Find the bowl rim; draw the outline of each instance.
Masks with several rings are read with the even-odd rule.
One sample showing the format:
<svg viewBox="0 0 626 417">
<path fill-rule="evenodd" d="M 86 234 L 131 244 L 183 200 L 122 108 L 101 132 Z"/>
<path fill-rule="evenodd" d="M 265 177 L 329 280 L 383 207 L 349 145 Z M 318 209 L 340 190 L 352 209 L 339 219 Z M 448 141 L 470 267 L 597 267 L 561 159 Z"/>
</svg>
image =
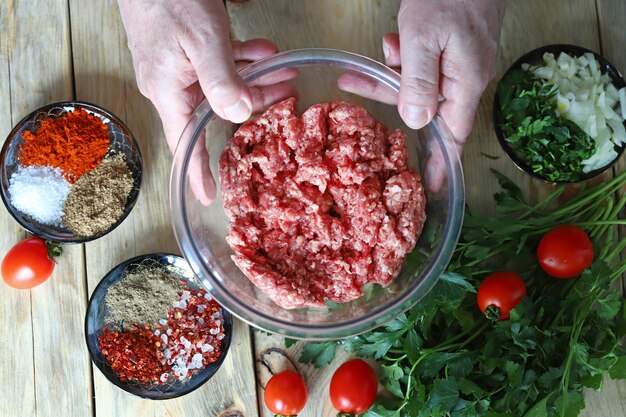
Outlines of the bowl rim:
<svg viewBox="0 0 626 417">
<path fill-rule="evenodd" d="M 601 72 L 609 75 L 614 85 L 618 90 L 622 87 L 626 87 L 626 81 L 619 70 L 605 58 L 592 50 L 577 45 L 560 43 L 546 45 L 530 50 L 519 57 L 504 73 L 496 85 L 496 90 L 494 94 L 492 113 L 492 120 L 495 133 L 498 142 L 505 153 L 518 169 L 536 179 L 548 184 L 578 184 L 583 183 L 601 175 L 612 167 L 621 157 L 626 148 L 626 144 L 614 147 L 618 153 L 616 157 L 606 165 L 602 167 L 591 171 L 587 173 L 582 173 L 579 180 L 575 181 L 552 181 L 541 175 L 534 172 L 530 166 L 519 156 L 506 140 L 498 122 L 501 110 L 497 92 L 497 88 L 502 80 L 512 71 L 521 68 L 523 64 L 542 59 L 545 52 L 553 53 L 557 58 L 559 53 L 563 52 L 577 57 L 589 53 L 593 54 L 596 59 L 600 64 Z M 622 122 L 626 127 L 626 121 Z"/>
<path fill-rule="evenodd" d="M 173 262 L 178 262 L 188 266 L 189 265 L 185 258 L 175 254 L 162 252 L 149 253 L 132 257 L 118 264 L 108 271 L 99 282 L 90 296 L 87 305 L 84 321 L 84 334 L 85 340 L 91 361 L 106 378 L 111 383 L 117 387 L 129 393 L 144 399 L 159 400 L 165 400 L 180 397 L 198 389 L 213 377 L 221 367 L 229 351 L 232 339 L 233 327 L 233 318 L 229 311 L 218 302 L 222 308 L 224 320 L 224 326 L 229 325 L 230 331 L 225 335 L 220 356 L 216 361 L 207 365 L 212 367 L 211 372 L 201 381 L 191 389 L 185 388 L 186 384 L 178 391 L 169 392 L 167 391 L 152 391 L 144 390 L 140 392 L 136 392 L 131 389 L 131 385 L 120 381 L 112 379 L 109 373 L 116 374 L 111 369 L 107 369 L 108 365 L 95 360 L 96 351 L 100 352 L 98 347 L 92 345 L 89 341 L 89 333 L 88 328 L 93 306 L 94 295 L 104 291 L 104 286 L 109 284 L 109 281 L 114 278 L 119 269 L 122 274 L 130 265 L 138 264 L 146 260 L 167 261 L 170 266 L 182 267 Z M 189 266 L 187 269 L 190 273 L 194 273 Z M 170 263 L 169 259 L 175 261 Z M 201 282 L 197 276 L 199 282 Z"/>
<path fill-rule="evenodd" d="M 0 151 L 0 164 L 1 170 L 0 175 L 4 176 L 5 157 L 9 147 L 22 127 L 32 119 L 36 114 L 48 111 L 54 108 L 73 107 L 79 106 L 88 110 L 96 114 L 107 118 L 120 128 L 127 138 L 132 149 L 136 152 L 137 158 L 137 192 L 134 198 L 127 202 L 128 207 L 124 211 L 118 220 L 103 232 L 87 237 L 82 237 L 72 234 L 72 237 L 65 238 L 61 238 L 54 236 L 42 231 L 36 231 L 30 223 L 16 216 L 15 211 L 17 211 L 10 202 L 7 191 L 1 186 L 0 196 L 5 207 L 14 219 L 19 223 L 21 227 L 30 233 L 43 239 L 65 244 L 79 244 L 88 242 L 104 236 L 115 229 L 128 217 L 138 200 L 143 179 L 143 160 L 140 148 L 133 133 L 121 119 L 108 110 L 98 105 L 89 102 L 76 100 L 70 100 L 68 101 L 60 101 L 46 104 L 35 109 L 22 118 L 11 130 L 7 136 Z"/>
<path fill-rule="evenodd" d="M 364 321 L 361 317 L 337 323 L 294 323 L 284 319 L 279 319 L 264 312 L 253 308 L 228 295 L 211 269 L 203 265 L 200 251 L 191 238 L 192 234 L 191 228 L 184 220 L 186 211 L 185 184 L 190 155 L 202 131 L 214 113 L 205 99 L 198 107 L 182 134 L 174 156 L 170 180 L 170 207 L 174 231 L 179 247 L 195 273 L 226 309 L 245 322 L 259 329 L 297 339 L 316 340 L 329 340 L 343 338 L 366 332 L 387 322 L 416 304 L 436 283 L 450 260 L 460 233 L 464 211 L 465 197 L 463 176 L 460 159 L 452 136 L 438 112 L 431 124 L 437 132 L 436 138 L 442 150 L 448 177 L 448 220 L 455 219 L 459 221 L 447 221 L 444 225 L 440 244 L 422 272 L 423 276 L 436 276 L 430 280 L 425 279 L 415 283 L 410 290 L 368 313 L 368 320 Z M 290 64 L 300 67 L 326 64 L 348 70 L 357 69 L 398 92 L 400 87 L 400 75 L 390 68 L 370 58 L 350 52 L 323 48 L 309 48 L 285 51 L 247 65 L 237 73 L 247 82 Z"/>
</svg>

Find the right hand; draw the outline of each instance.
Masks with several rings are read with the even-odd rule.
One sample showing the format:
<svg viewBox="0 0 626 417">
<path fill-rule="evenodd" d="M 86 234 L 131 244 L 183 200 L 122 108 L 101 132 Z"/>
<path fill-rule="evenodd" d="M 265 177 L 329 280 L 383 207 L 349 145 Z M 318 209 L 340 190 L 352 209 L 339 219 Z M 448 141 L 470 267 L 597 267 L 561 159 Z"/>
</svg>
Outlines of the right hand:
<svg viewBox="0 0 626 417">
<path fill-rule="evenodd" d="M 286 85 L 277 80 L 271 80 L 273 85 L 249 88 L 236 73 L 238 67 L 276 53 L 278 48 L 268 40 L 258 39 L 245 42 L 230 41 L 228 17 L 222 0 L 119 0 L 119 5 L 128 40 L 140 92 L 151 100 L 160 116 L 168 144 L 173 153 L 184 129 L 195 109 L 205 96 L 216 115 L 238 124 L 248 119 L 253 111 L 257 111 L 288 94 Z M 203 146 L 193 152 L 190 164 L 190 184 L 194 193 L 203 204 L 209 204 L 214 195 L 215 185 L 207 168 L 208 156 Z"/>
</svg>

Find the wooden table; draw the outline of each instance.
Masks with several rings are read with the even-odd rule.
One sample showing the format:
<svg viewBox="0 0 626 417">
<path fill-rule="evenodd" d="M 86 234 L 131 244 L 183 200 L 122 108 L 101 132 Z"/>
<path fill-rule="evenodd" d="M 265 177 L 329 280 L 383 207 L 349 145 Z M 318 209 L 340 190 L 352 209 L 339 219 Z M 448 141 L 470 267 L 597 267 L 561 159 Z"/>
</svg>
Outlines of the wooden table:
<svg viewBox="0 0 626 417">
<path fill-rule="evenodd" d="M 171 160 L 158 117 L 149 102 L 139 93 L 115 0 L 1 0 L 0 5 L 0 136 L 5 137 L 13 125 L 32 109 L 52 101 L 77 99 L 98 103 L 123 118 L 138 137 L 145 162 L 144 188 L 132 213 L 121 226 L 107 236 L 87 244 L 68 247 L 51 280 L 30 291 L 18 291 L 0 283 L 0 373 L 3 386 L 0 390 L 0 417 L 25 416 L 187 416 L 271 416 L 260 399 L 270 372 L 293 366 L 305 375 L 310 387 L 310 400 L 301 417 L 333 416 L 326 392 L 334 366 L 319 370 L 296 363 L 301 344 L 285 349 L 281 338 L 261 335 L 237 320 L 231 351 L 217 375 L 199 390 L 181 399 L 159 402 L 138 399 L 112 386 L 91 364 L 84 342 L 83 321 L 88 297 L 103 275 L 119 262 L 142 253 L 177 250 L 168 214 L 168 178 Z M 399 0 L 322 0 L 308 1 L 278 0 L 227 0 L 234 38 L 269 37 L 283 49 L 306 47 L 332 47 L 357 52 L 381 60 L 381 35 L 395 29 Z M 522 52 L 549 43 L 573 43 L 599 52 L 620 68 L 626 71 L 626 3 L 622 0 L 509 0 L 502 34 L 499 76 Z M 463 156 L 469 205 L 490 214 L 492 193 L 497 187 L 488 170 L 492 166 L 514 178 L 529 194 L 541 194 L 543 186 L 516 171 L 506 157 L 491 162 L 480 153 L 503 156 L 492 131 L 491 108 L 495 86 L 493 81 L 483 97 L 472 137 Z M 585 416 L 608 417 L 626 416 L 626 382 L 606 381 L 602 392 L 587 392 Z M 5 210 L 0 210 L 0 255 L 26 235 Z M 623 160 L 615 169 L 624 170 Z"/>
</svg>

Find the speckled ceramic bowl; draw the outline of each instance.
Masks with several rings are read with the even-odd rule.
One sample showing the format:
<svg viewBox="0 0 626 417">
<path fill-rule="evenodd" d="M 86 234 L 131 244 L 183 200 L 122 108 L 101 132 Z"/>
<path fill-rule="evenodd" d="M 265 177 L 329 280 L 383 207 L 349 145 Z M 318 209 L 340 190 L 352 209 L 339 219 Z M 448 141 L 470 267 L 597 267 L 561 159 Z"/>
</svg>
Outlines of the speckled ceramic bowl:
<svg viewBox="0 0 626 417">
<path fill-rule="evenodd" d="M 142 160 L 139 148 L 131 132 L 119 118 L 101 107 L 89 103 L 72 101 L 49 104 L 36 109 L 21 120 L 9 134 L 0 153 L 0 168 L 1 194 L 2 200 L 8 211 L 23 228 L 36 235 L 48 240 L 65 243 L 80 243 L 90 241 L 106 235 L 122 223 L 131 211 L 138 197 L 142 178 Z M 22 135 L 25 130 L 35 131 L 43 121 L 52 117 L 57 117 L 75 109 L 82 109 L 97 116 L 108 124 L 108 129 L 110 141 L 108 153 L 122 154 L 133 177 L 133 186 L 121 216 L 107 229 L 94 235 L 86 237 L 76 235 L 63 226 L 53 226 L 42 224 L 28 215 L 15 208 L 11 202 L 10 187 L 10 178 L 19 166 L 19 148 L 24 141 Z"/>
<path fill-rule="evenodd" d="M 223 306 L 242 319 L 259 328 L 297 338 L 326 339 L 346 337 L 372 329 L 391 319 L 417 303 L 431 289 L 447 266 L 456 244 L 462 223 L 464 206 L 464 189 L 461 165 L 451 135 L 440 117 L 419 131 L 409 129 L 402 121 L 394 104 L 383 104 L 399 92 L 400 77 L 397 72 L 371 59 L 348 52 L 324 49 L 305 49 L 284 52 L 251 64 L 240 71 L 240 75 L 251 85 L 277 78 L 286 71 L 299 74 L 290 83 L 297 93 L 300 113 L 314 103 L 342 100 L 362 105 L 378 120 L 391 129 L 399 128 L 406 132 L 410 166 L 424 177 L 427 160 L 432 157 L 440 161 L 445 174 L 442 186 L 437 191 L 427 190 L 426 224 L 411 259 L 387 288 L 377 289 L 354 301 L 340 304 L 329 303 L 326 308 L 306 308 L 287 310 L 276 305 L 241 272 L 231 259 L 232 252 L 225 239 L 228 233 L 228 221 L 224 211 L 219 187 L 218 160 L 224 147 L 238 126 L 217 117 L 205 101 L 199 106 L 182 136 L 175 154 L 170 187 L 170 203 L 176 237 L 183 254 L 201 281 Z M 193 193 L 190 180 L 198 180 L 199 170 L 190 170 L 191 153 L 198 146 L 207 148 L 208 158 L 204 166 L 206 179 L 216 181 L 216 194 L 209 205 L 202 204 Z M 339 88 L 338 82 L 345 81 L 345 74 L 357 76 L 372 99 L 351 94 Z"/>
<path fill-rule="evenodd" d="M 121 389 L 139 397 L 159 400 L 180 397 L 195 390 L 205 383 L 217 372 L 228 352 L 230 345 L 232 333 L 232 317 L 229 312 L 223 309 L 224 327 L 225 336 L 222 340 L 222 351 L 217 361 L 209 364 L 203 369 L 195 373 L 190 379 L 162 385 L 145 385 L 130 381 L 123 382 L 110 367 L 98 346 L 98 338 L 102 333 L 102 329 L 106 326 L 117 325 L 108 321 L 108 311 L 104 300 L 109 288 L 122 280 L 127 272 L 131 272 L 140 265 L 153 265 L 166 268 L 178 275 L 190 288 L 198 288 L 199 282 L 183 258 L 172 254 L 154 253 L 135 257 L 123 262 L 108 272 L 95 289 L 89 301 L 85 319 L 85 334 L 88 351 L 93 362 L 108 380 Z"/>
</svg>

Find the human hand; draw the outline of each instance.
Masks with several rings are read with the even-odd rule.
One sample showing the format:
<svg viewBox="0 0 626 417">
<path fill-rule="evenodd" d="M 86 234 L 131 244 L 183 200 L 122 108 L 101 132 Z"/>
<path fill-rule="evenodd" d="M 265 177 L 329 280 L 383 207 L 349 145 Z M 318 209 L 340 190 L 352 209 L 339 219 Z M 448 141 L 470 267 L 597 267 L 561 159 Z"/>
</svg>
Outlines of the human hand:
<svg viewBox="0 0 626 417">
<path fill-rule="evenodd" d="M 160 116 L 168 145 L 173 153 L 181 134 L 196 108 L 205 96 L 214 112 L 222 118 L 238 123 L 248 119 L 253 111 L 257 111 L 291 93 L 290 87 L 276 78 L 249 88 L 235 72 L 239 67 L 277 52 L 276 46 L 269 41 L 260 39 L 243 42 L 229 40 L 229 22 L 222 0 L 118 0 L 123 22 L 126 29 L 139 89 L 141 93 L 151 100 Z M 194 193 L 203 204 L 209 204 L 215 193 L 215 184 L 207 168 L 208 156 L 204 146 L 198 146 L 192 153 L 190 164 L 190 184 Z"/>
<path fill-rule="evenodd" d="M 401 72 L 401 88 L 398 96 L 384 85 L 354 74 L 347 73 L 339 79 L 339 88 L 383 102 L 397 104 L 401 117 L 410 128 L 420 129 L 433 119 L 440 100 L 439 112 L 453 135 L 457 149 L 461 153 L 466 140 L 471 131 L 476 110 L 482 93 L 495 74 L 498 43 L 505 4 L 505 0 L 403 0 L 398 15 L 399 34 L 391 33 L 383 37 L 383 49 L 387 65 Z M 445 166 L 440 150 L 433 149 L 426 167 L 425 179 L 431 192 L 439 190 L 445 177 Z"/>
<path fill-rule="evenodd" d="M 400 114 L 409 127 L 419 129 L 431 121 L 437 111 L 440 95 L 444 98 L 438 110 L 451 132 L 460 155 L 471 131 L 481 95 L 489 82 L 495 74 L 498 45 L 505 4 L 505 0 L 403 0 L 398 15 L 399 34 L 387 34 L 383 39 L 383 48 L 387 65 L 401 68 L 401 85 L 398 101 L 398 107 Z M 426 166 L 432 183 L 437 189 L 443 180 L 443 164 L 433 161 Z"/>
</svg>

